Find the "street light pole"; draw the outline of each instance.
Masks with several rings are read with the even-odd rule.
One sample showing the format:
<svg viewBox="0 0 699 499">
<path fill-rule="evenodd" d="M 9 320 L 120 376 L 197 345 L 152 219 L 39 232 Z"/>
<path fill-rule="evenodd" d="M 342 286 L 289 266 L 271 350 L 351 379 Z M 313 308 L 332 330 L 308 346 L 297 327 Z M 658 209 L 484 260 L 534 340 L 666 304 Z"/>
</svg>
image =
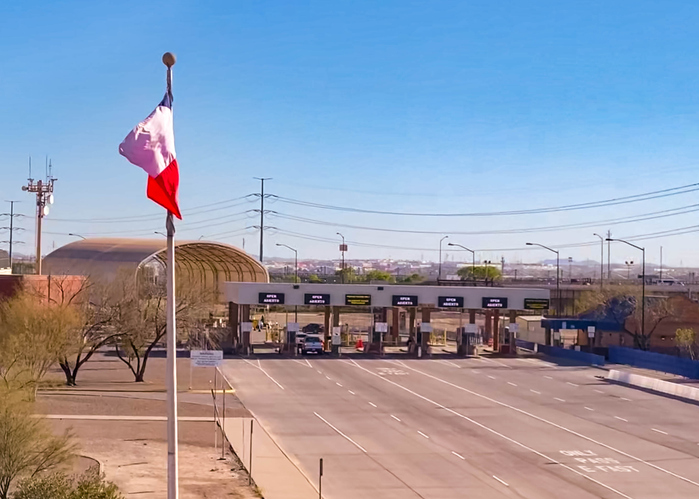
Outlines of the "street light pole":
<svg viewBox="0 0 699 499">
<path fill-rule="evenodd" d="M 604 266 L 604 240 L 603 236 L 600 235 L 596 233 L 592 234 L 600 239 L 601 245 L 601 250 L 600 271 L 600 289 L 602 292 L 603 288 L 603 284 Z"/>
<path fill-rule="evenodd" d="M 560 317 L 561 302 L 560 285 L 560 266 L 559 251 L 555 250 L 551 248 L 538 243 L 527 242 L 526 245 L 533 246 L 538 246 L 545 249 L 550 251 L 556 254 L 557 269 L 556 282 L 557 305 L 556 309 L 556 313 L 557 317 Z"/>
<path fill-rule="evenodd" d="M 345 253 L 346 249 L 345 238 L 341 233 L 337 232 L 336 234 L 340 236 L 342 239 L 342 243 L 340 247 L 341 255 L 341 281 L 344 285 L 345 281 Z"/>
<path fill-rule="evenodd" d="M 645 343 L 645 340 L 645 301 L 646 303 L 645 295 L 646 273 L 645 247 L 641 247 L 622 239 L 607 238 L 606 240 L 609 242 L 615 241 L 624 243 L 632 247 L 642 251 L 642 306 L 641 333 Z"/>
<path fill-rule="evenodd" d="M 438 277 L 437 281 L 439 284 L 440 278 L 441 280 L 442 264 L 442 244 L 443 240 L 448 238 L 450 236 L 446 236 L 442 237 L 439 242 L 439 256 L 438 273 Z"/>
<path fill-rule="evenodd" d="M 79 234 L 74 233 L 70 233 L 67 235 L 71 236 L 78 237 L 82 239 L 82 240 L 86 240 L 87 238 Z"/>
<path fill-rule="evenodd" d="M 471 253 L 472 255 L 472 278 L 474 282 L 474 286 L 476 285 L 475 268 L 475 251 L 468 248 L 460 244 L 453 243 L 449 242 L 447 246 L 452 246 L 459 247 Z"/>
<path fill-rule="evenodd" d="M 298 284 L 299 280 L 298 273 L 298 251 L 294 248 L 288 245 L 281 243 L 277 243 L 276 246 L 286 247 L 294 252 L 295 256 L 295 284 Z M 295 319 L 295 323 L 298 323 L 298 309 L 296 304 L 295 307 L 294 313 Z"/>
</svg>

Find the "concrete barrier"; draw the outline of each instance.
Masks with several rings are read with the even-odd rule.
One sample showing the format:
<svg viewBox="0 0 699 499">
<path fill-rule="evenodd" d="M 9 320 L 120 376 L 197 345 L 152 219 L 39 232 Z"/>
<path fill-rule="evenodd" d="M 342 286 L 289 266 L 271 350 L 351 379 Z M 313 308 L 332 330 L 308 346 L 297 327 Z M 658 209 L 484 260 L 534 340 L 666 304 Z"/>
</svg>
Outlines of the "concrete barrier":
<svg viewBox="0 0 699 499">
<path fill-rule="evenodd" d="M 689 386 L 631 373 L 617 370 L 610 370 L 605 379 L 613 381 L 649 390 L 655 392 L 665 394 L 684 399 L 699 402 L 699 388 Z"/>
</svg>

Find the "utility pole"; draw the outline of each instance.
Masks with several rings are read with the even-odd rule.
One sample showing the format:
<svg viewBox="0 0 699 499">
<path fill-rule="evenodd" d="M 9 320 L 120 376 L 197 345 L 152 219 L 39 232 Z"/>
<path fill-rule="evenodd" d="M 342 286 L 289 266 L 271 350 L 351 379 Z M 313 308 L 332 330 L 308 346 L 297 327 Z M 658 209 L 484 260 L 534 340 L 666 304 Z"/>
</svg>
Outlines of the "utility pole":
<svg viewBox="0 0 699 499">
<path fill-rule="evenodd" d="M 263 250 L 264 224 L 264 216 L 265 212 L 264 207 L 264 198 L 265 200 L 264 186 L 265 180 L 271 180 L 271 178 L 265 178 L 255 177 L 253 178 L 261 181 L 260 202 L 260 227 L 259 225 L 260 235 L 259 260 L 262 264 L 263 260 Z"/>
<path fill-rule="evenodd" d="M 9 245 L 9 252 L 8 250 L 10 272 L 12 273 L 13 252 L 13 248 L 14 244 L 20 243 L 20 241 L 14 241 L 13 236 L 14 232 L 20 230 L 25 230 L 22 228 L 14 227 L 14 218 L 18 217 L 22 217 L 23 215 L 14 213 L 14 204 L 20 201 L 10 200 L 12 201 L 7 201 L 11 206 L 10 212 L 6 213 L 0 214 L 0 216 L 9 216 L 9 226 L 0 228 L 0 229 L 9 231 L 9 239 L 7 242 Z"/>
<path fill-rule="evenodd" d="M 611 244 L 611 230 L 608 230 L 607 233 L 608 250 L 607 265 L 607 278 L 610 283 L 611 283 L 611 262 L 610 258 Z"/>
<path fill-rule="evenodd" d="M 662 284 L 663 274 L 663 248 L 664 247 L 660 246 L 660 264 L 659 279 L 661 284 Z"/>
<path fill-rule="evenodd" d="M 342 238 L 342 242 L 339 249 L 340 249 L 341 255 L 341 281 L 344 285 L 345 281 L 345 253 L 347 250 L 347 246 L 345 243 L 345 236 L 338 232 L 336 234 L 340 236 Z"/>
<path fill-rule="evenodd" d="M 46 181 L 37 180 L 36 184 L 31 176 L 31 159 L 30 157 L 29 168 L 29 176 L 27 185 L 22 186 L 22 190 L 36 194 L 36 203 L 37 207 L 36 212 L 36 274 L 41 275 L 42 271 L 41 248 L 42 222 L 43 217 L 49 214 L 49 205 L 53 204 L 54 200 L 53 194 L 54 188 L 54 183 L 57 179 L 52 177 L 51 171 L 52 167 L 51 162 L 47 161 Z"/>
</svg>

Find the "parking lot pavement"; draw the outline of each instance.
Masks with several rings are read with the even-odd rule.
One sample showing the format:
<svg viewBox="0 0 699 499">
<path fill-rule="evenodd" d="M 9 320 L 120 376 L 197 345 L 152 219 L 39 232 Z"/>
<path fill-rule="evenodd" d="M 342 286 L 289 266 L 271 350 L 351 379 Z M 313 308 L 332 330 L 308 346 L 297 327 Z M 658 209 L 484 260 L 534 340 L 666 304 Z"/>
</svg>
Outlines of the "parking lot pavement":
<svg viewBox="0 0 699 499">
<path fill-rule="evenodd" d="M 699 491 L 699 434 L 693 422 L 699 414 L 698 407 L 616 385 L 610 385 L 595 377 L 600 371 L 590 367 L 562 366 L 538 359 L 347 360 L 315 359 L 238 359 L 226 361 L 224 369 L 243 402 L 275 439 L 311 478 L 317 476 L 318 458 L 325 458 L 324 496 L 331 498 L 374 497 L 378 498 L 409 497 L 441 498 L 474 497 L 588 498 L 597 497 L 655 498 L 660 497 L 696 497 Z"/>
</svg>

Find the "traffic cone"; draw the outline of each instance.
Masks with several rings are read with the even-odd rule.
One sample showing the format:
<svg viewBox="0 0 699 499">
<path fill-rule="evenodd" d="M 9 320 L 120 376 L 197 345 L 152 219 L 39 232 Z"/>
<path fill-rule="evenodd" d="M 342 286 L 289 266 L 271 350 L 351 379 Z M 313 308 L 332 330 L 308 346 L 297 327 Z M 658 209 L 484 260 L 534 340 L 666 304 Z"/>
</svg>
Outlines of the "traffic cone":
<svg viewBox="0 0 699 499">
<path fill-rule="evenodd" d="M 363 343 L 361 337 L 360 337 L 356 343 L 356 349 L 359 350 L 363 350 Z"/>
</svg>

